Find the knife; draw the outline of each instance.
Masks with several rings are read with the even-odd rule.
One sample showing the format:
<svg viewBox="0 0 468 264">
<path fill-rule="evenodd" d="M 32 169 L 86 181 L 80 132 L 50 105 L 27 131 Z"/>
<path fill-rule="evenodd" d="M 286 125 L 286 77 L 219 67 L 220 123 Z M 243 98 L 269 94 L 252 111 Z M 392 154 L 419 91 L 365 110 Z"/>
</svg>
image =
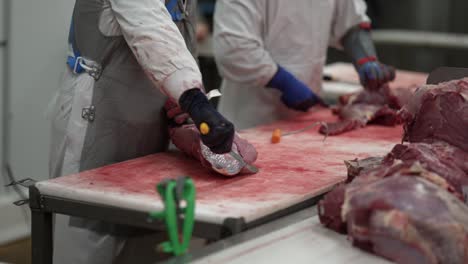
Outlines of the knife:
<svg viewBox="0 0 468 264">
<path fill-rule="evenodd" d="M 438 83 L 459 79 L 466 77 L 468 77 L 468 68 L 443 67 L 440 67 L 431 72 L 429 75 L 426 83 L 429 84 L 440 84 Z"/>
</svg>

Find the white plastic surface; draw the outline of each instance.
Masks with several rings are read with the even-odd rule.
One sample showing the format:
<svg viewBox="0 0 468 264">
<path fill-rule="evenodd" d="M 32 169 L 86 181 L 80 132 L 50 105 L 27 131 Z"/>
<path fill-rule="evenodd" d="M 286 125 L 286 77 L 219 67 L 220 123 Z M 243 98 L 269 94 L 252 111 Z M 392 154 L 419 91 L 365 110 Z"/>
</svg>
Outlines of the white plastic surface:
<svg viewBox="0 0 468 264">
<path fill-rule="evenodd" d="M 318 217 L 313 217 L 268 234 L 221 251 L 196 261 L 195 264 L 223 263 L 224 264 L 243 264 L 247 263 L 264 264 L 281 263 L 308 264 L 312 263 L 333 264 L 355 263 L 364 264 L 385 264 L 390 263 L 382 258 L 366 253 L 352 246 L 345 236 L 324 228 L 319 222 Z"/>
</svg>

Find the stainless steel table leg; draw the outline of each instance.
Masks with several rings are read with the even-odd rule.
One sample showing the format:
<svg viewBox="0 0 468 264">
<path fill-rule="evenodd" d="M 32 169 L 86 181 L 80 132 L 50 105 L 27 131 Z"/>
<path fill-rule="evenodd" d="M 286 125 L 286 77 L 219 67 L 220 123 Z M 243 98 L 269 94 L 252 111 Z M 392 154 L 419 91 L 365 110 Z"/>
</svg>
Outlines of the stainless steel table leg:
<svg viewBox="0 0 468 264">
<path fill-rule="evenodd" d="M 51 264 L 53 257 L 52 220 L 52 213 L 34 209 L 31 210 L 32 220 L 31 232 L 32 246 L 32 264 Z"/>
</svg>

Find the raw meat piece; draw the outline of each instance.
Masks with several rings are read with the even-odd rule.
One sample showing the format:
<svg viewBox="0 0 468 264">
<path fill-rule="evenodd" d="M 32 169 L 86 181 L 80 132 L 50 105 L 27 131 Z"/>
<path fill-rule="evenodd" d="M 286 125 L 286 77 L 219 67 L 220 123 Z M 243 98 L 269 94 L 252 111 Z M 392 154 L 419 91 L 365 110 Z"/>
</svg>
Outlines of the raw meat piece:
<svg viewBox="0 0 468 264">
<path fill-rule="evenodd" d="M 331 229 L 342 234 L 346 234 L 346 222 L 341 218 L 342 206 L 344 203 L 346 187 L 344 184 L 341 184 L 336 187 L 323 198 L 317 205 L 319 218 L 322 224 Z"/>
<path fill-rule="evenodd" d="M 444 190 L 430 182 L 420 177 L 407 177 L 401 174 L 397 174 L 369 184 L 365 184 L 351 193 L 347 190 L 342 214 L 347 221 L 347 229 L 354 245 L 360 248 L 377 254 L 399 263 L 468 263 L 468 208 L 460 201 Z"/>
<path fill-rule="evenodd" d="M 464 194 L 463 190 L 465 186 L 468 187 L 468 153 L 465 152 L 444 142 L 437 142 L 433 144 L 422 143 L 400 144 L 396 145 L 391 152 L 385 158 L 384 164 L 395 160 L 399 160 L 408 165 L 411 165 L 416 162 L 419 162 L 421 166 L 429 171 L 433 172 L 446 180 L 450 184 L 451 188 L 455 190 L 461 198 Z"/>
<path fill-rule="evenodd" d="M 379 157 L 372 157 L 368 158 L 359 160 L 357 159 L 349 161 L 345 161 L 345 164 L 347 168 L 347 173 L 348 179 L 347 177 L 346 183 L 348 183 L 352 181 L 356 177 L 362 174 L 364 174 L 378 167 L 382 164 L 383 160 L 383 158 Z"/>
<path fill-rule="evenodd" d="M 342 233 L 347 232 L 354 245 L 399 263 L 468 263 L 468 207 L 462 202 L 467 200 L 468 182 L 468 78 L 433 86 L 425 86 L 419 89 L 400 113 L 401 120 L 405 121 L 405 139 L 411 143 L 397 144 L 390 153 L 383 158 L 372 158 L 345 162 L 348 169 L 348 184 L 339 186 L 324 197 L 318 206 L 320 220 L 327 227 Z M 365 102 L 370 96 L 360 100 Z M 376 102 L 378 98 L 370 98 Z"/>
<path fill-rule="evenodd" d="M 331 229 L 337 232 L 345 234 L 347 231 L 346 221 L 342 217 L 342 209 L 345 199 L 345 193 L 349 185 L 341 184 L 336 187 L 323 198 L 317 205 L 319 218 L 322 224 Z M 357 177 L 363 177 L 358 182 L 357 186 L 361 186 L 384 177 L 384 173 L 381 165 L 384 158 L 373 157 L 360 160 L 345 161 L 348 172 L 348 178 L 346 183 L 349 183 Z M 383 168 L 388 168 L 391 166 L 386 166 Z"/>
<path fill-rule="evenodd" d="M 402 108 L 400 115 L 403 119 L 405 123 L 404 128 L 405 131 L 403 140 L 411 142 L 419 142 L 432 143 L 438 141 L 444 141 L 465 151 L 468 152 L 468 78 L 448 82 L 437 85 L 427 85 L 417 89 L 411 100 L 406 106 Z"/>
<path fill-rule="evenodd" d="M 450 192 L 455 192 L 452 186 L 443 178 L 438 175 L 431 172 L 422 167 L 418 162 L 411 164 L 406 164 L 400 161 L 396 161 L 388 162 L 379 166 L 375 165 L 382 159 L 376 158 L 377 159 L 364 161 L 359 164 L 359 161 L 351 161 L 348 167 L 348 174 L 353 174 L 356 178 L 349 184 L 345 185 L 343 184 L 336 187 L 321 200 L 318 204 L 318 212 L 321 223 L 333 230 L 340 233 L 346 233 L 347 228 L 346 223 L 346 219 L 342 214 L 344 206 L 345 200 L 349 200 L 355 193 L 359 193 L 362 187 L 366 185 L 373 184 L 387 177 L 391 177 L 395 175 L 403 175 L 406 177 L 420 177 Z M 455 195 L 459 200 L 463 200 L 461 195 Z"/>
<path fill-rule="evenodd" d="M 323 134 L 332 135 L 336 135 L 363 127 L 370 123 L 378 124 L 388 126 L 392 126 L 400 123 L 401 121 L 397 112 L 407 101 L 411 93 L 411 89 L 407 88 L 408 89 L 390 89 L 387 84 L 377 91 L 369 91 L 365 90 L 359 93 L 340 97 L 340 102 L 339 106 L 333 109 L 333 113 L 340 117 L 340 121 L 333 123 L 328 123 L 327 126 L 322 126 L 319 131 Z"/>
<path fill-rule="evenodd" d="M 244 167 L 243 164 L 241 164 L 233 157 L 229 154 L 217 154 L 211 153 L 207 150 L 210 153 L 204 153 L 199 131 L 193 124 L 170 127 L 170 137 L 175 146 L 180 150 L 190 156 L 200 161 L 202 165 L 226 176 L 233 176 L 241 173 Z M 253 164 L 257 158 L 257 153 L 253 145 L 241 138 L 236 134 L 234 138 L 233 146 L 232 150 L 239 154 L 247 164 Z M 217 156 L 213 157 L 219 162 L 217 164 L 213 164 L 208 160 L 206 155 Z"/>
<path fill-rule="evenodd" d="M 377 91 L 371 91 L 365 90 L 361 92 L 355 94 L 345 95 L 340 97 L 340 105 L 359 104 L 382 105 L 387 105 L 391 108 L 398 109 L 402 107 L 407 101 L 407 98 L 411 93 L 409 89 L 390 89 L 388 85 L 384 85 Z M 398 96 L 403 97 L 399 98 Z"/>
<path fill-rule="evenodd" d="M 395 173 L 401 171 L 414 172 L 407 175 L 425 176 L 429 180 L 441 186 L 461 199 L 465 195 L 464 192 L 468 186 L 468 153 L 467 153 L 444 142 L 439 142 L 432 144 L 421 143 L 401 144 L 396 145 L 391 152 L 382 159 L 378 157 L 361 160 L 345 161 L 348 171 L 348 175 L 347 184 L 358 177 L 357 181 L 361 184 L 362 181 L 369 182 L 393 175 Z M 420 170 L 427 170 L 433 174 L 419 174 Z"/>
<path fill-rule="evenodd" d="M 174 102 L 170 100 L 167 100 L 165 106 L 166 113 L 170 122 L 169 133 L 171 140 L 177 148 L 186 154 L 200 161 L 203 166 L 211 169 L 225 176 L 233 176 L 242 172 L 245 166 L 228 153 L 226 154 L 216 154 L 212 152 L 202 143 L 200 133 L 194 124 L 188 124 L 189 116 L 181 110 L 179 106 Z M 244 160 L 248 164 L 253 164 L 257 158 L 257 152 L 253 145 L 235 134 L 232 149 L 232 151 L 238 153 Z"/>
<path fill-rule="evenodd" d="M 364 185 L 370 184 L 381 180 L 384 178 L 391 177 L 395 175 L 403 175 L 406 177 L 419 177 L 423 178 L 428 181 L 429 181 L 447 191 L 452 193 L 461 200 L 463 196 L 456 192 L 453 186 L 445 179 L 439 175 L 424 168 L 418 160 L 412 163 L 405 163 L 400 160 L 395 160 L 393 161 L 382 165 L 359 175 L 354 181 L 347 185 L 346 191 L 348 195 L 357 189 L 361 188 Z"/>
<path fill-rule="evenodd" d="M 325 126 L 320 126 L 320 133 L 328 135 L 336 135 L 351 131 L 363 127 L 367 124 L 372 123 L 377 123 L 383 125 L 391 126 L 399 123 L 398 118 L 397 111 L 392 109 L 387 106 L 383 106 L 364 104 L 358 104 L 354 105 L 347 105 L 333 111 L 335 114 L 339 115 L 342 120 L 334 123 L 329 123 Z"/>
</svg>

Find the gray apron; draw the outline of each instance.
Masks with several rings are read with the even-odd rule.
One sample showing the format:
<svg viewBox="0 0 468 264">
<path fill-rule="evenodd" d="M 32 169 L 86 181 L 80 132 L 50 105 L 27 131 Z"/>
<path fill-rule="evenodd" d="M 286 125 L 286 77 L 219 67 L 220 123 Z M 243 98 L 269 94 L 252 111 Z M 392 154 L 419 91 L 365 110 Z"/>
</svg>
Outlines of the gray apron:
<svg viewBox="0 0 468 264">
<path fill-rule="evenodd" d="M 57 177 L 95 168 L 167 150 L 169 140 L 167 122 L 163 109 L 166 98 L 148 79 L 122 36 L 104 36 L 99 28 L 99 20 L 104 9 L 109 6 L 108 0 L 77 0 L 74 7 L 72 31 L 73 48 L 79 50 L 82 57 L 86 59 L 86 64 L 94 67 L 96 71 L 91 74 L 85 73 L 77 74 L 67 67 L 62 82 L 62 87 L 55 98 L 55 105 L 51 114 L 52 122 L 52 138 L 49 168 L 51 177 Z M 57 216 L 55 222 L 54 245 L 54 263 L 150 263 L 158 258 L 154 249 L 161 237 L 142 232 L 136 229 L 113 225 L 107 223 L 72 217 Z M 176 23 L 185 39 L 187 47 L 195 55 L 194 25 L 196 1 L 187 0 L 186 8 L 190 17 Z M 175 8 L 183 7 L 178 4 Z"/>
</svg>

